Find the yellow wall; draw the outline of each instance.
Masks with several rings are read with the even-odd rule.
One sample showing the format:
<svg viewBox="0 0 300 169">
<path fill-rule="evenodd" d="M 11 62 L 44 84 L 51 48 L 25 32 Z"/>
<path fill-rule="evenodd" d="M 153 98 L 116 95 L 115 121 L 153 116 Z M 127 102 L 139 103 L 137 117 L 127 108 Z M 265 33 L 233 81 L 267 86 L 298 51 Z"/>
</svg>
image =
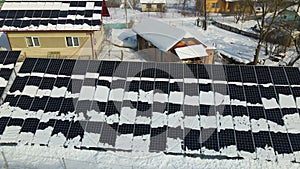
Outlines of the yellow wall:
<svg viewBox="0 0 300 169">
<path fill-rule="evenodd" d="M 216 13 L 227 13 L 239 11 L 241 10 L 240 5 L 240 4 L 244 2 L 236 2 L 238 1 L 232 2 L 225 2 L 225 0 L 206 0 L 206 8 L 207 12 Z M 245 12 L 248 13 L 251 11 L 250 8 L 251 7 L 246 7 L 246 8 Z M 218 8 L 213 8 L 213 3 L 217 3 L 218 4 Z M 245 1 L 243 5 L 245 5 L 246 2 Z"/>
<path fill-rule="evenodd" d="M 80 56 L 92 56 L 92 51 L 90 34 L 85 32 L 81 33 L 67 32 L 10 32 L 8 34 L 9 40 L 11 44 L 12 50 L 21 50 L 21 56 L 28 57 L 47 57 L 49 52 L 60 52 L 61 58 L 76 58 Z M 29 36 L 38 37 L 40 42 L 40 47 L 28 47 L 25 40 L 25 37 L 31 37 Z M 67 47 L 66 40 L 64 39 L 68 36 L 69 37 L 78 37 L 80 42 L 80 47 Z M 97 34 L 98 36 L 94 36 L 94 38 L 102 39 L 102 37 L 97 37 L 102 35 Z"/>
<path fill-rule="evenodd" d="M 162 9 L 157 8 L 157 4 L 151 4 L 151 8 L 149 8 L 151 9 L 147 8 L 147 4 L 142 4 L 142 12 L 164 12 L 165 8 L 166 5 L 164 4 L 160 4 L 162 5 Z"/>
<path fill-rule="evenodd" d="M 225 10 L 227 6 L 225 2 L 225 0 L 206 0 L 206 11 L 209 12 L 213 12 L 211 13 L 217 12 L 215 13 L 221 12 L 225 12 Z M 213 8 L 213 3 L 217 3 L 218 4 L 217 8 Z"/>
</svg>

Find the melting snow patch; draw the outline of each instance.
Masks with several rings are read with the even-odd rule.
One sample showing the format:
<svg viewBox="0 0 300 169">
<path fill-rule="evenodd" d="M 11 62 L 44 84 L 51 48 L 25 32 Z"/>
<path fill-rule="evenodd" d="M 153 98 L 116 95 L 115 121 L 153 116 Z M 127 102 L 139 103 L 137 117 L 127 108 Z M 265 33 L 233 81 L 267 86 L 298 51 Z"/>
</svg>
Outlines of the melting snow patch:
<svg viewBox="0 0 300 169">
<path fill-rule="evenodd" d="M 100 134 L 85 132 L 84 131 L 84 135 L 83 137 L 81 146 L 84 147 L 97 147 L 98 142 L 100 138 Z"/>
<path fill-rule="evenodd" d="M 184 127 L 187 128 L 198 130 L 200 130 L 199 117 L 200 116 L 185 116 L 184 119 Z"/>
<path fill-rule="evenodd" d="M 270 109 L 279 108 L 279 106 L 275 98 L 270 99 L 262 98 L 262 102 L 265 109 Z"/>
<path fill-rule="evenodd" d="M 250 125 L 249 118 L 248 116 L 244 116 L 240 117 L 241 116 L 237 116 L 232 119 L 234 119 L 235 129 L 241 131 L 246 131 L 251 130 Z"/>
<path fill-rule="evenodd" d="M 109 88 L 104 86 L 97 86 L 96 89 L 94 96 L 94 100 L 96 100 L 100 102 L 107 102 L 108 98 L 109 90 Z"/>
<path fill-rule="evenodd" d="M 170 103 L 181 104 L 183 103 L 184 95 L 184 93 L 182 92 L 170 92 L 169 99 L 169 101 Z"/>
<path fill-rule="evenodd" d="M 151 127 L 154 128 L 162 127 L 166 125 L 167 125 L 167 115 L 163 113 L 157 112 L 153 112 L 152 115 L 152 120 Z"/>
<path fill-rule="evenodd" d="M 32 97 L 34 97 L 38 89 L 38 86 L 28 86 L 26 85 L 23 90 L 22 95 L 26 95 Z"/>
<path fill-rule="evenodd" d="M 118 101 L 122 102 L 124 93 L 124 89 L 120 88 L 116 89 L 111 89 L 109 97 L 109 100 Z"/>
<path fill-rule="evenodd" d="M 296 108 L 296 104 L 292 95 L 287 95 L 279 94 L 279 104 L 281 108 Z"/>
<path fill-rule="evenodd" d="M 171 127 L 175 128 L 179 126 L 183 126 L 183 116 L 184 116 L 182 111 L 179 111 L 168 115 L 168 126 Z"/>
<path fill-rule="evenodd" d="M 167 141 L 166 146 L 167 144 L 166 151 L 169 153 L 182 153 L 182 148 L 183 140 L 182 140 L 178 138 L 176 139 L 167 137 Z"/>
<path fill-rule="evenodd" d="M 92 100 L 94 95 L 95 89 L 95 87 L 89 86 L 82 86 L 81 91 L 79 96 L 79 100 Z"/>
<path fill-rule="evenodd" d="M 118 135 L 116 139 L 115 149 L 116 147 L 116 149 L 127 150 L 131 150 L 132 148 L 132 142 L 133 134 L 120 134 L 122 135 Z"/>
<path fill-rule="evenodd" d="M 127 124 L 134 124 L 135 119 L 136 115 L 136 111 L 137 111 L 136 109 L 132 109 L 129 107 L 122 107 L 120 115 L 120 125 L 124 123 Z"/>
<path fill-rule="evenodd" d="M 300 118 L 298 113 L 296 111 L 294 114 L 290 114 L 286 115 L 283 117 L 284 123 L 289 133 L 299 133 L 300 131 Z"/>
<path fill-rule="evenodd" d="M 17 141 L 18 136 L 21 129 L 21 127 L 19 126 L 6 126 L 4 131 L 1 137 L 0 142 L 1 143 L 16 143 Z"/>
<path fill-rule="evenodd" d="M 201 90 L 200 95 L 200 104 L 210 105 L 214 105 L 215 104 L 214 101 L 214 93 L 212 91 L 206 92 L 202 92 Z"/>
</svg>

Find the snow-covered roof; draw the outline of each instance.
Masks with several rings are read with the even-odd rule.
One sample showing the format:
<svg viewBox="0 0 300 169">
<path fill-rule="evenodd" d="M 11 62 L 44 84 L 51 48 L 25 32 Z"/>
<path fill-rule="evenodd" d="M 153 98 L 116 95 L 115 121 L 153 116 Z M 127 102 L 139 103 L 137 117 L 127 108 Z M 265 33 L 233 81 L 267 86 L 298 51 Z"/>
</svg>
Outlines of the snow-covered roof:
<svg viewBox="0 0 300 169">
<path fill-rule="evenodd" d="M 166 0 L 140 0 L 140 3 L 143 4 L 155 4 L 162 3 L 166 3 Z"/>
<path fill-rule="evenodd" d="M 299 5 L 294 5 L 287 8 L 288 11 L 298 12 L 297 13 L 300 17 L 300 10 Z"/>
<path fill-rule="evenodd" d="M 100 30 L 102 13 L 102 0 L 68 1 L 63 0 L 55 1 L 50 0 L 36 1 L 20 1 L 10 0 L 4 2 L 2 9 L 0 12 L 0 31 L 18 31 L 59 30 Z"/>
<path fill-rule="evenodd" d="M 165 52 L 169 50 L 183 38 L 185 34 L 185 31 L 169 25 L 163 22 L 154 19 L 146 18 L 142 20 L 142 22 L 133 27 L 133 31 L 137 33 L 140 36 L 149 41 L 155 46 L 161 50 Z"/>
<path fill-rule="evenodd" d="M 202 45 L 192 45 L 190 46 L 180 47 L 175 49 L 176 53 L 180 59 L 187 59 L 203 57 L 208 56 L 208 55 L 204 46 Z"/>
</svg>

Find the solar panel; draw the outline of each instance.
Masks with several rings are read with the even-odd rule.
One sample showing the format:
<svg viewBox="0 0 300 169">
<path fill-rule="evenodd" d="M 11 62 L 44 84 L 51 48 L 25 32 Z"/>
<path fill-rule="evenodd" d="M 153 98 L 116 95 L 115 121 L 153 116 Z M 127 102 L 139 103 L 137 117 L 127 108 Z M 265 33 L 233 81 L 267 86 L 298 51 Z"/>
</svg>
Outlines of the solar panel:
<svg viewBox="0 0 300 169">
<path fill-rule="evenodd" d="M 290 78 L 297 78 L 300 73 L 298 69 L 290 68 L 278 68 L 228 65 L 224 67 L 212 65 L 186 65 L 175 63 L 155 63 L 99 61 L 64 60 L 58 59 L 26 59 L 19 71 L 0 110 L 13 110 L 0 119 L 0 133 L 5 134 L 0 139 L 0 143 L 5 143 L 9 140 L 21 144 L 27 144 L 31 138 L 33 144 L 85 148 L 105 149 L 119 151 L 157 152 L 211 156 L 239 157 L 244 158 L 251 157 L 272 160 L 283 154 L 297 154 L 300 150 L 298 141 L 300 132 L 297 127 L 299 111 L 298 107 L 300 94 L 297 81 Z M 23 119 L 17 121 L 19 113 L 30 112 L 38 112 L 34 117 L 27 116 Z M 18 130 L 13 137 L 9 137 L 10 126 L 17 126 Z M 18 135 L 30 134 L 31 136 L 27 139 Z M 0 63 L 6 62 L 0 56 Z M 274 77 L 277 72 L 280 77 Z M 289 155 L 285 158 L 293 159 Z M 269 155 L 263 156 L 264 152 Z"/>
<path fill-rule="evenodd" d="M 18 59 L 20 52 L 21 51 L 0 51 L 0 100 L 4 99 L 3 97 L 5 90 L 7 87 L 10 77 L 11 77 L 14 70 L 15 65 Z"/>
</svg>

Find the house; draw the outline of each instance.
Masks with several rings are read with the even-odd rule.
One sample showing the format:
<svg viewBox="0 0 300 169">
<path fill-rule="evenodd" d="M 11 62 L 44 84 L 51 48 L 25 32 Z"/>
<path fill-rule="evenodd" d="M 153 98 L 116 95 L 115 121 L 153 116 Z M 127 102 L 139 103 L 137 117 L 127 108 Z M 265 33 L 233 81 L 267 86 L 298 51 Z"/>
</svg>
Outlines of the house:
<svg viewBox="0 0 300 169">
<path fill-rule="evenodd" d="M 147 51 L 146 54 L 150 55 L 151 61 L 182 61 L 186 62 L 187 61 L 192 62 L 212 64 L 213 62 L 214 51 L 214 47 L 209 47 L 188 33 L 181 29 L 172 26 L 160 21 L 148 18 L 141 21 L 142 22 L 133 27 L 133 31 L 137 34 L 137 47 L 139 51 Z M 156 25 L 154 26 L 148 26 L 150 25 Z"/>
<path fill-rule="evenodd" d="M 251 12 L 251 11 L 250 7 L 248 7 L 246 2 L 242 0 L 206 0 L 206 12 L 215 13 L 230 13 L 241 12 L 241 10 L 245 9 L 246 12 Z"/>
<path fill-rule="evenodd" d="M 142 5 L 142 12 L 162 12 L 166 11 L 166 0 L 140 0 L 140 4 Z"/>
<path fill-rule="evenodd" d="M 80 1 L 72 0 L 46 0 L 42 1 L 24 0 L 6 0 L 0 12 L 0 31 L 5 33 L 9 42 L 11 50 L 21 50 L 21 57 L 44 57 L 67 58 L 77 58 L 83 56 L 91 56 L 95 58 L 100 47 L 104 32 L 102 28 L 102 16 L 109 16 L 105 1 L 93 0 Z"/>
</svg>

